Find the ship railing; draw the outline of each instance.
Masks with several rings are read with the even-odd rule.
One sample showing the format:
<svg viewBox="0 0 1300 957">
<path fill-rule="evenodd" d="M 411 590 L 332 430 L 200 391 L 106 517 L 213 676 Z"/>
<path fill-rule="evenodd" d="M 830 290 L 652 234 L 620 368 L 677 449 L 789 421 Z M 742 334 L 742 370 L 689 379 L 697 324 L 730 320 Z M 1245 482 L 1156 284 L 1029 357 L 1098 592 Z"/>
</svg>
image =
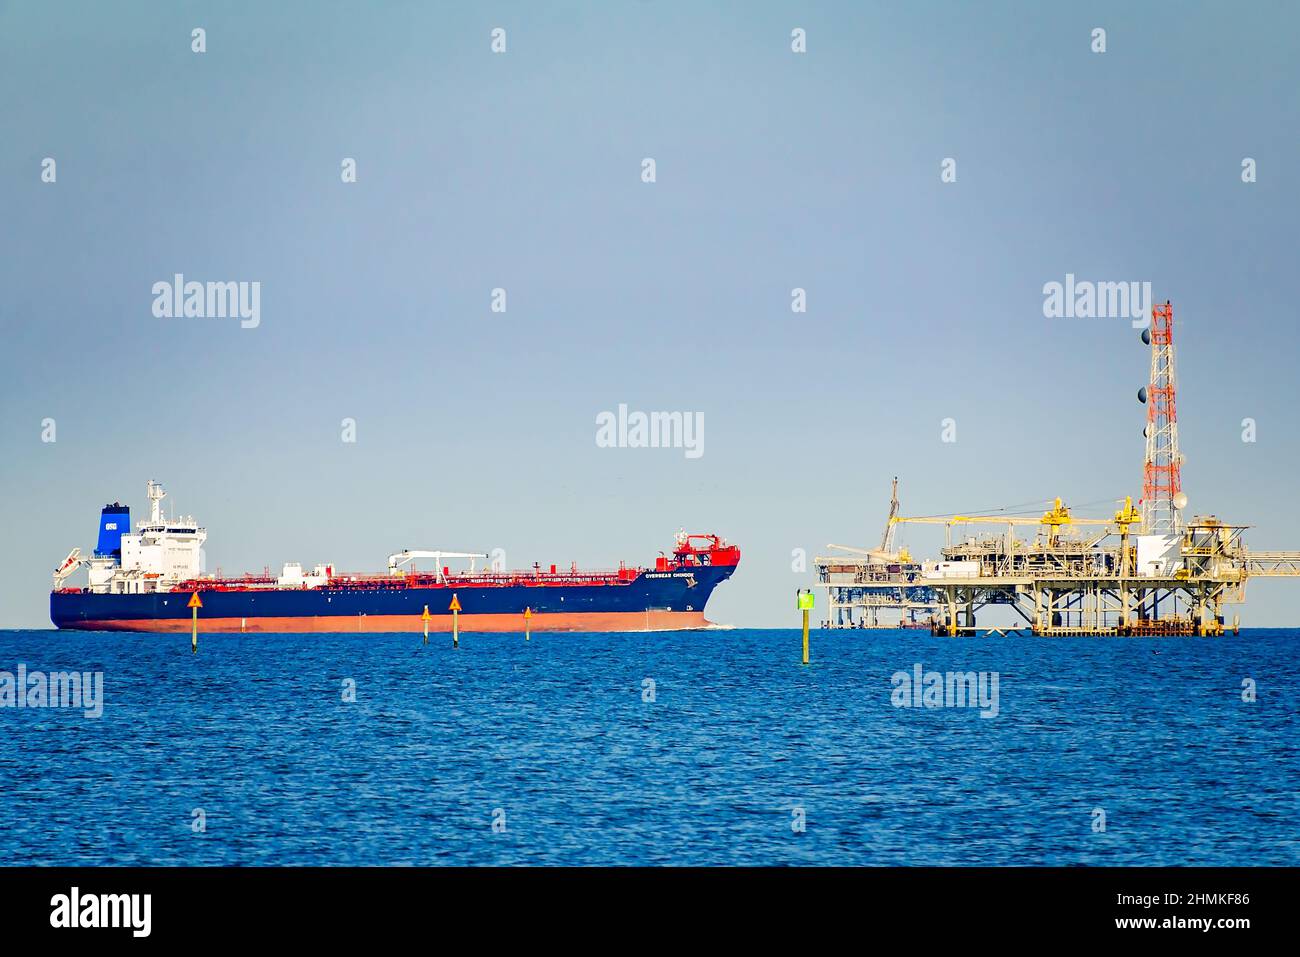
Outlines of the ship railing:
<svg viewBox="0 0 1300 957">
<path fill-rule="evenodd" d="M 640 570 L 629 569 L 602 572 L 510 573 L 473 573 L 439 575 L 431 573 L 395 575 L 335 575 L 328 583 L 333 587 L 378 589 L 442 587 L 446 588 L 467 587 L 547 586 L 570 585 L 613 585 L 630 583 L 640 574 Z"/>
<path fill-rule="evenodd" d="M 207 578 L 193 579 L 172 583 L 169 588 L 174 592 L 189 591 L 239 590 L 251 587 L 272 587 L 278 584 L 278 579 L 274 577 L 247 575 L 242 577 L 230 578 Z"/>
<path fill-rule="evenodd" d="M 625 566 L 611 569 L 574 571 L 566 570 L 532 570 L 452 572 L 443 575 L 433 572 L 406 572 L 398 574 L 367 573 L 349 574 L 335 572 L 324 584 L 334 587 L 381 589 L 424 587 L 480 587 L 626 584 L 655 569 Z M 207 577 L 187 580 L 170 584 L 171 591 L 203 591 L 278 588 L 293 589 L 322 587 L 321 584 L 302 582 L 282 585 L 277 577 L 251 574 L 223 578 Z M 667 571 L 691 571 L 695 568 L 670 567 Z"/>
</svg>

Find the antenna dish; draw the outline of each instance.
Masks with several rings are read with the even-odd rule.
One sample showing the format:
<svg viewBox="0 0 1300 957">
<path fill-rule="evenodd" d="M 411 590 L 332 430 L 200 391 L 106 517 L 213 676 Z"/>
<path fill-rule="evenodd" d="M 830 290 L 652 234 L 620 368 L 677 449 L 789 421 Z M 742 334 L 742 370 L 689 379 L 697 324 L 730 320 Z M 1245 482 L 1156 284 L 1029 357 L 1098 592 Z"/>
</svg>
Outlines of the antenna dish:
<svg viewBox="0 0 1300 957">
<path fill-rule="evenodd" d="M 1181 510 L 1185 509 L 1188 503 L 1188 497 L 1181 491 L 1173 497 L 1173 504 L 1176 509 Z"/>
<path fill-rule="evenodd" d="M 1150 345 L 1151 341 L 1150 331 L 1149 328 L 1144 328 L 1140 337 L 1143 344 Z"/>
<path fill-rule="evenodd" d="M 1147 389 L 1144 385 L 1138 391 L 1137 395 L 1139 402 L 1145 404 L 1147 401 Z"/>
</svg>

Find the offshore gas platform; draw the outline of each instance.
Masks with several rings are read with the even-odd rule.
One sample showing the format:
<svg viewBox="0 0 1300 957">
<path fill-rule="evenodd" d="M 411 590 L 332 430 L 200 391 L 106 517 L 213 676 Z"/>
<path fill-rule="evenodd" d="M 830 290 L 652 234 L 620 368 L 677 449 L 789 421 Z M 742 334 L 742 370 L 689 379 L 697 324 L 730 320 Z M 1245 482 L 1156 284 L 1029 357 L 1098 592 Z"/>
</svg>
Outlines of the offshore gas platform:
<svg viewBox="0 0 1300 957">
<path fill-rule="evenodd" d="M 1142 494 L 1136 506 L 1128 496 L 1110 518 L 1079 518 L 1057 497 L 1038 515 L 1018 515 L 996 510 L 990 514 L 905 517 L 899 514 L 896 479 L 882 546 L 872 550 L 830 545 L 833 555 L 814 558 L 817 585 L 826 589 L 830 612 L 825 627 L 881 627 L 882 611 L 899 619 L 887 627 L 929 627 L 934 633 L 954 636 L 976 634 L 976 613 L 986 606 L 1005 606 L 1024 624 L 990 631 L 1024 630 L 1042 636 L 1171 635 L 1217 636 L 1240 627 L 1239 615 L 1226 624 L 1223 606 L 1243 602 L 1249 577 L 1300 577 L 1300 551 L 1251 552 L 1244 543 L 1245 526 L 1227 523 L 1211 514 L 1182 515 L 1189 501 L 1183 491 L 1178 437 L 1172 305 L 1168 302 L 1153 307 L 1150 325 L 1140 335 L 1150 350 L 1150 378 L 1137 397 L 1147 410 Z M 939 560 L 914 560 L 906 548 L 895 548 L 894 528 L 903 523 L 943 525 L 947 539 Z M 1037 527 L 1034 538 L 1018 538 L 1017 528 Z M 971 525 L 986 529 L 972 535 Z"/>
</svg>

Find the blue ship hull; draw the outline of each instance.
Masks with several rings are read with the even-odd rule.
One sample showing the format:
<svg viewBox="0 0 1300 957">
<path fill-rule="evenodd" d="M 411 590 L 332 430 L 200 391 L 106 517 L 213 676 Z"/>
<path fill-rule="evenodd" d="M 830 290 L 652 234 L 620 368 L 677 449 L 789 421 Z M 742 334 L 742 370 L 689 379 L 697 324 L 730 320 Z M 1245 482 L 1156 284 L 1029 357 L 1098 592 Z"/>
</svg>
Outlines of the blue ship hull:
<svg viewBox="0 0 1300 957">
<path fill-rule="evenodd" d="M 198 613 L 200 631 L 264 632 L 421 631 L 428 608 L 430 631 L 451 630 L 453 596 L 459 607 L 459 627 L 465 630 L 522 631 L 526 609 L 532 630 L 633 631 L 707 627 L 703 611 L 715 587 L 733 574 L 736 565 L 703 565 L 686 570 L 642 571 L 631 577 L 609 577 L 565 585 L 540 576 L 535 583 L 489 584 L 451 580 L 427 587 L 369 579 L 354 586 L 342 581 L 315 588 L 203 588 L 151 594 L 96 594 L 86 590 L 64 590 L 51 593 L 51 620 L 62 629 L 175 632 L 191 630 L 191 594 L 198 594 L 202 606 Z"/>
</svg>

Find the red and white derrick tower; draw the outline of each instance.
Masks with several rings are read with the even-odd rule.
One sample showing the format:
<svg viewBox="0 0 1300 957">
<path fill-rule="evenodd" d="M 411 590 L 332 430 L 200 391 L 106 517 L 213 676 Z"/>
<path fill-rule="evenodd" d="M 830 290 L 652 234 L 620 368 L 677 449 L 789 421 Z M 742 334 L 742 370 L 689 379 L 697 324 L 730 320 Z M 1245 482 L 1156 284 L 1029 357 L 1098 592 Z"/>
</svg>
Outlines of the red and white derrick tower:
<svg viewBox="0 0 1300 957">
<path fill-rule="evenodd" d="M 1152 307 L 1152 324 L 1142 338 L 1149 339 L 1151 350 L 1151 367 L 1149 383 L 1143 392 L 1147 406 L 1146 447 L 1141 511 L 1143 528 L 1146 534 L 1179 534 L 1182 528 L 1181 511 L 1186 504 L 1181 485 L 1182 456 L 1179 450 L 1176 403 L 1172 305 L 1168 302 Z"/>
</svg>

